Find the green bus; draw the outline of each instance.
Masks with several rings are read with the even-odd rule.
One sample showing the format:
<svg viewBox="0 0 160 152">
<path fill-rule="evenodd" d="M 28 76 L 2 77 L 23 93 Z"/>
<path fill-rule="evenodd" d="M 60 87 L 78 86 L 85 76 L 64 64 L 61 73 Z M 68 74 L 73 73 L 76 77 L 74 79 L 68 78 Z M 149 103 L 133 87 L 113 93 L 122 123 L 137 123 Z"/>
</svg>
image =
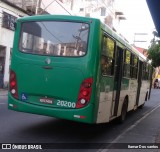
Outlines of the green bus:
<svg viewBox="0 0 160 152">
<path fill-rule="evenodd" d="M 17 21 L 16 26 L 13 49 L 10 70 L 10 74 L 8 100 L 8 108 L 12 110 L 49 116 L 64 119 L 86 123 L 102 123 L 109 122 L 117 117 L 124 122 L 127 112 L 137 109 L 138 107 L 142 108 L 146 100 L 148 100 L 151 88 L 151 66 L 147 61 L 145 57 L 141 54 L 126 41 L 104 24 L 98 19 L 74 16 L 52 15 L 41 15 L 21 18 Z"/>
</svg>

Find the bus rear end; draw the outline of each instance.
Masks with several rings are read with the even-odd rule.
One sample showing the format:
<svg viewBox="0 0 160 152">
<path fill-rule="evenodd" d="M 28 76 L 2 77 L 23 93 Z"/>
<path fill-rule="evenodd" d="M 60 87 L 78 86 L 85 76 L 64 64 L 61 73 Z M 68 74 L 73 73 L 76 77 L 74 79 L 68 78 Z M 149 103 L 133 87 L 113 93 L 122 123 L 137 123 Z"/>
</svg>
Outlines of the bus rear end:
<svg viewBox="0 0 160 152">
<path fill-rule="evenodd" d="M 89 49 L 89 42 L 90 24 L 89 20 L 84 21 L 72 19 L 68 21 L 62 17 L 54 17 L 50 15 L 48 18 L 44 17 L 31 17 L 31 20 L 25 19 L 20 19 L 17 24 L 11 63 L 10 76 L 9 99 L 8 107 L 13 110 L 51 116 L 71 120 L 90 123 L 94 123 L 96 115 L 94 110 L 94 100 L 95 96 L 93 93 L 94 89 L 95 91 L 94 74 L 90 64 L 93 63 Z"/>
</svg>

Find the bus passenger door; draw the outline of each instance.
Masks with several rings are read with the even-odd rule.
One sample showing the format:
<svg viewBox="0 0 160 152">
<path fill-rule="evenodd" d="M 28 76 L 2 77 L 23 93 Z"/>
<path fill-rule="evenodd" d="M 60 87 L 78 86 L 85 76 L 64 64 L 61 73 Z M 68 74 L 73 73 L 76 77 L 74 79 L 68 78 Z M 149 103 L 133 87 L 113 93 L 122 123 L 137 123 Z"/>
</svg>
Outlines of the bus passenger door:
<svg viewBox="0 0 160 152">
<path fill-rule="evenodd" d="M 142 82 L 142 68 L 143 64 L 142 61 L 139 61 L 139 66 L 138 79 L 138 84 L 137 93 L 136 102 L 136 106 L 140 105 L 139 104 L 139 101 L 140 93 Z"/>
<path fill-rule="evenodd" d="M 115 42 L 113 39 L 106 35 L 104 35 L 103 40 L 103 44 L 101 52 L 100 64 L 101 68 L 100 81 L 100 93 L 99 104 L 97 120 L 98 123 L 105 122 L 109 122 L 110 118 L 112 114 L 113 99 L 114 85 L 114 76 L 115 58 Z"/>
<path fill-rule="evenodd" d="M 122 74 L 123 69 L 122 71 L 123 67 L 123 49 L 119 47 L 117 47 L 116 59 L 115 63 L 116 62 L 115 68 L 115 72 L 114 87 L 114 93 L 113 91 L 114 95 L 114 99 L 112 105 L 113 103 L 112 108 L 112 114 L 113 116 L 117 116 L 119 103 L 119 102 L 121 87 L 122 76 L 123 72 Z"/>
</svg>

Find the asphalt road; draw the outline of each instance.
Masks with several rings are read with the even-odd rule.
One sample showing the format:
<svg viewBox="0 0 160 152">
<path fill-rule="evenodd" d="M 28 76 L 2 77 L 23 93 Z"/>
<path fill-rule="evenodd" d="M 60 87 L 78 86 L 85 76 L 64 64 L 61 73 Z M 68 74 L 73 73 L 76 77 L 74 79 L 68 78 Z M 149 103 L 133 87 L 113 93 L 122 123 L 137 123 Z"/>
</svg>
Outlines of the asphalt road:
<svg viewBox="0 0 160 152">
<path fill-rule="evenodd" d="M 101 143 L 111 143 L 126 130 L 132 125 L 134 124 L 144 116 L 150 112 L 156 107 L 160 104 L 160 90 L 156 90 L 152 90 L 151 99 L 147 101 L 143 109 L 139 109 L 135 111 L 128 114 L 125 123 L 119 124 L 116 120 L 108 124 L 91 125 L 74 122 L 43 116 L 17 112 L 8 110 L 7 105 L 7 96 L 0 96 L 0 143 L 19 143 L 23 144 L 28 143 L 40 143 L 38 144 L 47 143 L 63 143 L 61 144 L 56 144 L 65 151 L 101 151 Z M 66 143 L 98 143 L 96 149 L 81 149 L 77 150 L 73 149 L 65 149 Z M 48 150 L 42 150 L 45 151 L 50 151 Z M 57 151 L 62 151 L 58 149 Z M 3 150 L 6 151 L 8 150 Z"/>
</svg>

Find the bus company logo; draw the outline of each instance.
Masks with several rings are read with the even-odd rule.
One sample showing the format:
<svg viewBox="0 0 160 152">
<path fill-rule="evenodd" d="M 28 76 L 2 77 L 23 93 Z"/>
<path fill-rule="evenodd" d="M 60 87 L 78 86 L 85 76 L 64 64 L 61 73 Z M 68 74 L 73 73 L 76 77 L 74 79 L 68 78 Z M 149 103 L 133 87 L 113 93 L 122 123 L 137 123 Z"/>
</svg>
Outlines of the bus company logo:
<svg viewBox="0 0 160 152">
<path fill-rule="evenodd" d="M 51 59 L 50 58 L 46 58 L 45 63 L 49 65 L 51 63 Z"/>
<path fill-rule="evenodd" d="M 11 149 L 12 145 L 11 147 L 11 144 L 2 144 L 2 149 Z"/>
</svg>

